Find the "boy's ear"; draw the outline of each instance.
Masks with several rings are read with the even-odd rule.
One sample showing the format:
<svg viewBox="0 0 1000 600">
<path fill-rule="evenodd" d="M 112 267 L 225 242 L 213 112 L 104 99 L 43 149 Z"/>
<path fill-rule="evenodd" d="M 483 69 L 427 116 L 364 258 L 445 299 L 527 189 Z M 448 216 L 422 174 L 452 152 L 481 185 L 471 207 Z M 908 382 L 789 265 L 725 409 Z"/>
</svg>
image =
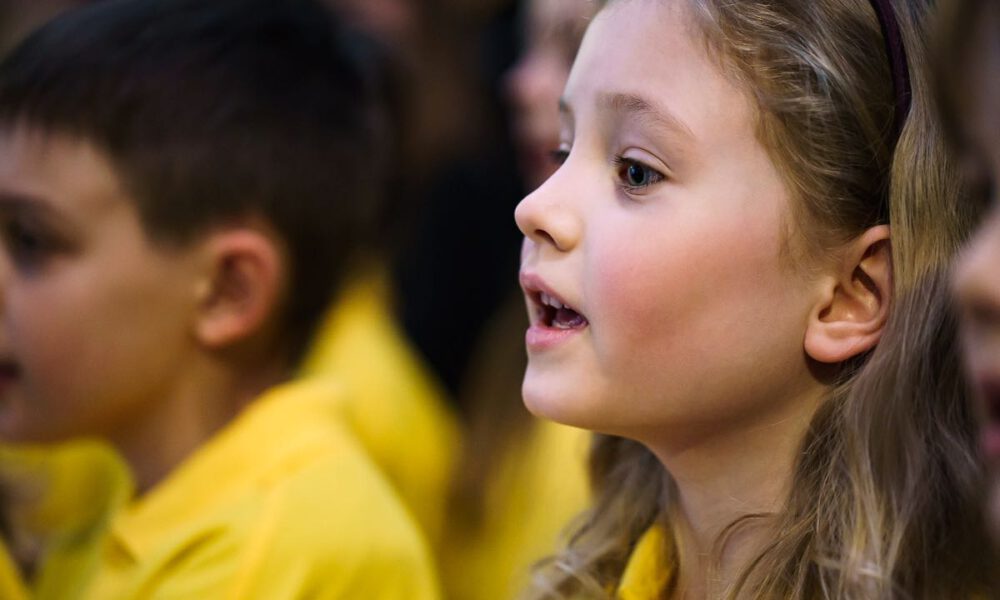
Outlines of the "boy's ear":
<svg viewBox="0 0 1000 600">
<path fill-rule="evenodd" d="M 870 350 L 879 341 L 888 317 L 892 293 L 892 274 L 890 229 L 886 224 L 869 229 L 861 236 L 849 243 L 833 277 L 826 280 L 826 288 L 810 315 L 805 335 L 804 349 L 811 358 L 822 363 L 839 363 Z"/>
<path fill-rule="evenodd" d="M 198 312 L 195 329 L 196 337 L 204 346 L 217 349 L 226 347 L 250 338 L 262 330 L 275 312 L 282 294 L 283 284 L 282 256 L 274 240 L 265 233 L 248 227 L 227 229 L 211 233 L 205 247 L 208 264 L 198 288 Z"/>
</svg>

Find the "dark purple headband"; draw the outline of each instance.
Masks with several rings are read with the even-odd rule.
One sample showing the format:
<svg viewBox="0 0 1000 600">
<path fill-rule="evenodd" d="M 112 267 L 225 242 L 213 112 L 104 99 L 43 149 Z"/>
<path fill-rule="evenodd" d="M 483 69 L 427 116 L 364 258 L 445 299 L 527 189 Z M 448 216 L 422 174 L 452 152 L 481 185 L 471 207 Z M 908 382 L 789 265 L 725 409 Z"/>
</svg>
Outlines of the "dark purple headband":
<svg viewBox="0 0 1000 600">
<path fill-rule="evenodd" d="M 895 13 L 890 0 L 869 0 L 878 18 L 884 39 L 892 76 L 895 99 L 894 121 L 892 143 L 893 147 L 897 142 L 910 107 L 912 94 L 910 77 L 906 54 Z"/>
</svg>

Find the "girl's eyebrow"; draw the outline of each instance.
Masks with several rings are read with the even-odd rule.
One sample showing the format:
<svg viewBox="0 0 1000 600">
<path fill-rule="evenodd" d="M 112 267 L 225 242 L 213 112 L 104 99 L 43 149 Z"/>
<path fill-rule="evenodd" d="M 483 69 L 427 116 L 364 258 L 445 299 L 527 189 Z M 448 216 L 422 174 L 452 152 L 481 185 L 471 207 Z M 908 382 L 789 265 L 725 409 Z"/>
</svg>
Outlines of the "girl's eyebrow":
<svg viewBox="0 0 1000 600">
<path fill-rule="evenodd" d="M 696 138 L 690 128 L 668 110 L 638 95 L 630 93 L 611 93 L 605 92 L 598 95 L 597 105 L 599 110 L 611 112 L 617 115 L 635 117 L 647 126 L 671 137 L 680 137 L 692 141 Z"/>
</svg>

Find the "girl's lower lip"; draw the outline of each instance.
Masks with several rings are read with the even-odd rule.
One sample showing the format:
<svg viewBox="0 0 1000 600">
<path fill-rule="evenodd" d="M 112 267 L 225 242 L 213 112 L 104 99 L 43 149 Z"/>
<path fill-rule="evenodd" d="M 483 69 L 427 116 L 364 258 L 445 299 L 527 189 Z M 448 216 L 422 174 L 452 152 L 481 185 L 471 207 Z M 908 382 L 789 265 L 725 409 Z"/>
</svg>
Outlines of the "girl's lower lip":
<svg viewBox="0 0 1000 600">
<path fill-rule="evenodd" d="M 550 349 L 563 343 L 586 328 L 586 326 L 566 329 L 550 327 L 539 323 L 534 323 L 526 330 L 525 341 L 528 351 L 540 351 Z"/>
</svg>

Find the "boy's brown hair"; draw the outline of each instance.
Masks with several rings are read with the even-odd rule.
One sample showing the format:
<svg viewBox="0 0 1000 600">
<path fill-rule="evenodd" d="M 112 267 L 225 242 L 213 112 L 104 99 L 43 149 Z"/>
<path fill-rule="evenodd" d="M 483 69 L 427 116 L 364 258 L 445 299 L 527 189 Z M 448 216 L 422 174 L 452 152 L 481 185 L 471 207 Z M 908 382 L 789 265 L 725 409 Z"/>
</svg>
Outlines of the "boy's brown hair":
<svg viewBox="0 0 1000 600">
<path fill-rule="evenodd" d="M 137 206 L 143 227 L 153 241 L 166 245 L 184 244 L 216 227 L 251 219 L 261 220 L 280 237 L 287 260 L 288 294 L 280 315 L 291 359 L 297 359 L 305 349 L 315 325 L 358 247 L 369 235 L 378 211 L 379 182 L 390 167 L 383 156 L 385 128 L 373 49 L 363 38 L 339 25 L 323 7 L 309 0 L 110 0 L 66 13 L 29 37 L 0 63 L 0 127 L 26 126 L 41 131 L 79 136 L 106 152 Z"/>
</svg>

